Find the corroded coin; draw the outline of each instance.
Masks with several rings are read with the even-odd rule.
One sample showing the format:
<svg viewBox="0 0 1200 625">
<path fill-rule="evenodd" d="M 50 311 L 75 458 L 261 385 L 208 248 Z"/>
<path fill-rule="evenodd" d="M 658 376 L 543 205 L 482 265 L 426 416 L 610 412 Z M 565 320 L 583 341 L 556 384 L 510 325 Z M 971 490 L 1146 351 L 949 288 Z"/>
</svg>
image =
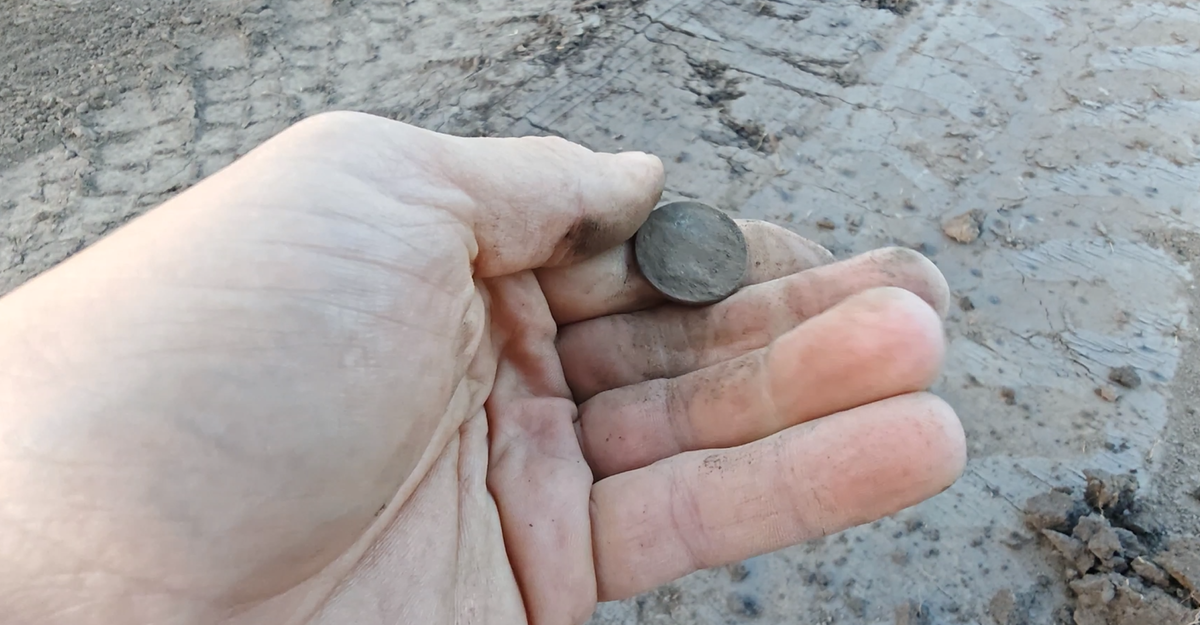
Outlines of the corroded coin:
<svg viewBox="0 0 1200 625">
<path fill-rule="evenodd" d="M 698 202 L 683 201 L 665 204 L 653 211 L 637 232 L 634 242 L 635 257 L 640 270 L 653 287 L 674 302 L 697 305 L 709 304 L 722 300 L 736 291 L 744 276 L 748 263 L 746 242 L 742 232 L 733 219 L 718 209 Z"/>
</svg>

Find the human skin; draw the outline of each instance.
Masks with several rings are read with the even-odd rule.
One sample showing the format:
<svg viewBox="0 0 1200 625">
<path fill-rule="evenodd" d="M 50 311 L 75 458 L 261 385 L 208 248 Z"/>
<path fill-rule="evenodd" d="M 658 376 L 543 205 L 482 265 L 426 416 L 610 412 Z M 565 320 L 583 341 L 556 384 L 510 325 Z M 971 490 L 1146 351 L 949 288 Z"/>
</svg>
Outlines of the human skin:
<svg viewBox="0 0 1200 625">
<path fill-rule="evenodd" d="M 629 597 L 693 571 L 765 553 L 887 515 L 942 492 L 960 475 L 966 458 L 963 432 L 953 409 L 926 391 L 941 367 L 948 288 L 933 264 L 910 250 L 884 249 L 840 262 L 790 231 L 761 222 L 741 221 L 752 257 L 744 288 L 720 304 L 695 309 L 665 303 L 633 269 L 628 241 L 662 194 L 663 165 L 646 154 L 603 155 L 556 138 L 472 139 L 451 137 L 359 113 L 331 113 L 300 122 L 224 169 L 0 299 L 0 622 L 18 624 L 319 624 L 582 623 L 598 602 Z"/>
</svg>

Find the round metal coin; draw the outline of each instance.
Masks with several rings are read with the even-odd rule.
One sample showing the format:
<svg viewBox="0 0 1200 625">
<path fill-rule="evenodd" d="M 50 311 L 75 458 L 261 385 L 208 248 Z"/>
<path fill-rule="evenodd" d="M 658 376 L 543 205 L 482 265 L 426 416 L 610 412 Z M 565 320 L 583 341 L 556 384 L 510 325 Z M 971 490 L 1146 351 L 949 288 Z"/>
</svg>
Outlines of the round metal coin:
<svg viewBox="0 0 1200 625">
<path fill-rule="evenodd" d="M 743 234 L 733 219 L 718 209 L 698 202 L 683 201 L 665 204 L 653 211 L 635 235 L 634 248 L 636 261 L 642 273 L 655 289 L 674 302 L 695 305 L 711 304 L 727 297 L 737 290 L 745 274 L 748 262 L 747 245 Z"/>
</svg>

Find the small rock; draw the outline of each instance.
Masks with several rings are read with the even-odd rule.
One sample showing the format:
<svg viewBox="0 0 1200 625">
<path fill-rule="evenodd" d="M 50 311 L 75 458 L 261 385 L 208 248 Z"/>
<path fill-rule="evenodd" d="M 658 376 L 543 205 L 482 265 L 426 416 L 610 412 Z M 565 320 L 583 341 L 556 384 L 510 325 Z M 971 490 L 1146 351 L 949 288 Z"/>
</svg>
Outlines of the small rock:
<svg viewBox="0 0 1200 625">
<path fill-rule="evenodd" d="M 81 102 L 76 108 L 76 113 L 81 115 L 90 112 L 90 106 L 88 102 Z"/>
<path fill-rule="evenodd" d="M 1116 475 L 1100 470 L 1085 470 L 1084 474 L 1087 480 L 1085 499 L 1089 505 L 1107 515 L 1112 516 L 1122 515 L 1133 505 L 1138 485 L 1136 477 L 1131 474 L 1124 474 Z"/>
<path fill-rule="evenodd" d="M 1054 491 L 1032 497 L 1025 502 L 1024 511 L 1026 523 L 1037 530 L 1049 529 L 1063 533 L 1070 532 L 1077 521 L 1086 511 L 1082 503 L 1065 493 Z"/>
<path fill-rule="evenodd" d="M 835 223 L 831 218 L 826 217 L 819 219 L 816 223 L 817 227 L 821 229 L 828 230 L 833 230 L 837 227 Z"/>
<path fill-rule="evenodd" d="M 1095 563 L 1095 559 L 1084 542 L 1076 538 L 1045 528 L 1042 532 L 1047 538 L 1055 549 L 1081 574 L 1087 573 Z"/>
<path fill-rule="evenodd" d="M 746 579 L 750 573 L 748 568 L 744 563 L 738 562 L 740 563 L 729 564 L 726 568 L 733 582 L 740 582 Z"/>
<path fill-rule="evenodd" d="M 1141 385 L 1142 381 L 1141 377 L 1133 367 L 1128 365 L 1112 369 L 1109 374 L 1108 379 L 1113 382 L 1129 389 L 1136 389 Z"/>
<path fill-rule="evenodd" d="M 1131 566 L 1134 572 L 1150 583 L 1163 588 L 1169 587 L 1170 583 L 1170 579 L 1165 571 L 1152 562 L 1142 557 L 1137 557 L 1131 562 Z"/>
<path fill-rule="evenodd" d="M 200 23 L 200 19 L 193 15 L 188 14 L 184 14 L 179 17 L 179 22 L 184 25 L 194 25 Z"/>
<path fill-rule="evenodd" d="M 1192 593 L 1200 593 L 1200 538 L 1194 537 L 1184 537 L 1171 540 L 1166 551 L 1158 555 L 1155 559 L 1160 566 L 1185 588 Z"/>
<path fill-rule="evenodd" d="M 980 236 L 984 218 L 984 212 L 979 209 L 975 209 L 952 217 L 943 222 L 942 227 L 944 234 L 957 242 L 965 244 L 973 242 Z"/>
<path fill-rule="evenodd" d="M 958 299 L 958 304 L 961 310 L 965 312 L 969 312 L 974 310 L 975 306 L 973 302 L 969 297 L 964 295 Z"/>
<path fill-rule="evenodd" d="M 1116 391 L 1112 387 L 1106 385 L 1097 388 L 1095 393 L 1104 400 L 1110 402 L 1115 402 L 1118 397 Z"/>
</svg>

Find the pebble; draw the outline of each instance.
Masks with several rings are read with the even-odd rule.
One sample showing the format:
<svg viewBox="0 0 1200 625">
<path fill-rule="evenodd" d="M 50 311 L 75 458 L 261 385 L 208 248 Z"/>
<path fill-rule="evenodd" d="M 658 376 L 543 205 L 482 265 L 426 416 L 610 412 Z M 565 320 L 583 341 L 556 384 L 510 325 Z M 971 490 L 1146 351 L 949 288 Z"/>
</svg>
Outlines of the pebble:
<svg viewBox="0 0 1200 625">
<path fill-rule="evenodd" d="M 1105 385 L 1097 388 L 1095 393 L 1104 400 L 1110 402 L 1115 402 L 1118 397 L 1116 390 L 1109 386 Z"/>
</svg>

